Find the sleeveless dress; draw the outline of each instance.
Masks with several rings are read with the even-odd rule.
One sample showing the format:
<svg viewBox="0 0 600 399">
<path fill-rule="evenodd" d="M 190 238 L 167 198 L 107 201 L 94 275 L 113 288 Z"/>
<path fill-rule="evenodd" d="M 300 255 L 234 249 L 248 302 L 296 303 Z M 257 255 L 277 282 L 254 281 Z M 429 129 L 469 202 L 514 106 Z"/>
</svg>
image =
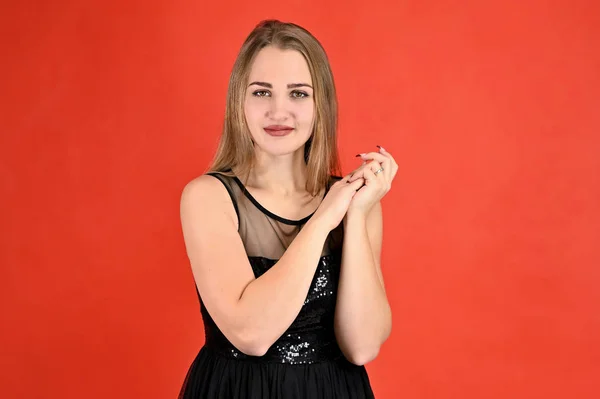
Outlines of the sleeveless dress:
<svg viewBox="0 0 600 399">
<path fill-rule="evenodd" d="M 341 260 L 341 251 L 343 239 L 343 222 L 338 227 L 331 231 L 324 245 L 319 263 L 300 313 L 284 334 L 275 342 L 263 356 L 249 356 L 236 349 L 221 332 L 209 314 L 197 289 L 205 333 L 205 343 L 190 366 L 179 395 L 179 399 L 217 398 L 222 399 L 289 399 L 370 398 L 374 397 L 365 367 L 352 364 L 343 355 L 337 343 L 334 333 L 334 316 Z M 300 220 L 285 219 L 268 211 L 248 192 L 238 178 L 212 172 L 208 174 L 220 180 L 226 188 L 233 202 L 239 222 L 238 231 L 242 239 L 254 276 L 258 278 L 277 262 L 295 237 L 312 215 Z M 332 176 L 327 186 L 327 190 L 339 177 Z"/>
</svg>

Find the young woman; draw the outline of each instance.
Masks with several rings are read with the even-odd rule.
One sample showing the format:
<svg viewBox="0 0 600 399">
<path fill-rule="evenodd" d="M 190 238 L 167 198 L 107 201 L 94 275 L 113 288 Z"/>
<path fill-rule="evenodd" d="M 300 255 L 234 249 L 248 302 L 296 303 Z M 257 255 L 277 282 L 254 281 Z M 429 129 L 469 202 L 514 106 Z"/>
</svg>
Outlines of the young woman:
<svg viewBox="0 0 600 399">
<path fill-rule="evenodd" d="M 228 89 L 225 124 L 217 153 L 209 172 L 189 182 L 183 190 L 181 201 L 181 219 L 184 238 L 198 292 L 206 335 L 205 344 L 190 367 L 179 398 L 372 398 L 373 394 L 364 364 L 374 359 L 391 330 L 391 312 L 386 296 L 380 266 L 382 235 L 382 214 L 380 200 L 389 190 L 398 167 L 393 158 L 385 149 L 359 154 L 363 162 L 352 174 L 340 178 L 336 143 L 337 103 L 334 82 L 326 54 L 317 40 L 306 30 L 294 24 L 270 20 L 260 23 L 245 41 L 233 68 Z"/>
</svg>

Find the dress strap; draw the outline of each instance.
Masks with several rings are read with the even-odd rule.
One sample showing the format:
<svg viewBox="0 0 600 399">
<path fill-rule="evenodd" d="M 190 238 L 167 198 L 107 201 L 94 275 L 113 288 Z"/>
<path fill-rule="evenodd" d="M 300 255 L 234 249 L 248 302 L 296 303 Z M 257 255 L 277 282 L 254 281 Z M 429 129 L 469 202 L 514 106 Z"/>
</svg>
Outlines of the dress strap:
<svg viewBox="0 0 600 399">
<path fill-rule="evenodd" d="M 225 187 L 232 201 L 236 214 L 238 222 L 238 229 L 239 231 L 240 220 L 240 216 L 236 197 L 234 192 L 229 183 L 224 176 L 218 173 L 214 172 L 205 173 L 218 179 Z"/>
</svg>

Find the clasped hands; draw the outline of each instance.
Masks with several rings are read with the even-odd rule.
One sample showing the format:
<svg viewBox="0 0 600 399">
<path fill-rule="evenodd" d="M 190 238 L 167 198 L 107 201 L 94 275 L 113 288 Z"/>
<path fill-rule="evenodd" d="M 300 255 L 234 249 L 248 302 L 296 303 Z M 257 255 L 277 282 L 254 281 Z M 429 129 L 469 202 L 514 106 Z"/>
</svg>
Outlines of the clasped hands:
<svg viewBox="0 0 600 399">
<path fill-rule="evenodd" d="M 380 151 L 357 154 L 363 161 L 362 165 L 353 171 L 346 180 L 350 183 L 359 179 L 364 179 L 364 184 L 357 191 L 352 200 L 348 209 L 348 213 L 361 213 L 366 216 L 372 207 L 390 190 L 392 182 L 398 170 L 398 166 L 392 155 L 381 146 L 377 146 Z"/>
</svg>

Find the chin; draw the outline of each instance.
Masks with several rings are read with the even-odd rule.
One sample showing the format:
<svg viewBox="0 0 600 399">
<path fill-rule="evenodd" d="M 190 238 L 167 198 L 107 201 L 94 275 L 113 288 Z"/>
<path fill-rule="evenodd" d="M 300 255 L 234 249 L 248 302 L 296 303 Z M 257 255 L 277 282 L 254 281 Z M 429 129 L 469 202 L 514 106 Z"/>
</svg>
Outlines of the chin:
<svg viewBox="0 0 600 399">
<path fill-rule="evenodd" d="M 259 147 L 261 151 L 274 156 L 279 156 L 288 155 L 300 150 L 303 151 L 305 143 L 308 141 L 308 137 L 304 140 L 299 141 L 295 140 L 291 137 L 285 137 L 277 139 L 279 140 L 275 141 L 267 140 L 270 142 L 259 142 L 255 141 L 255 145 Z"/>
</svg>

